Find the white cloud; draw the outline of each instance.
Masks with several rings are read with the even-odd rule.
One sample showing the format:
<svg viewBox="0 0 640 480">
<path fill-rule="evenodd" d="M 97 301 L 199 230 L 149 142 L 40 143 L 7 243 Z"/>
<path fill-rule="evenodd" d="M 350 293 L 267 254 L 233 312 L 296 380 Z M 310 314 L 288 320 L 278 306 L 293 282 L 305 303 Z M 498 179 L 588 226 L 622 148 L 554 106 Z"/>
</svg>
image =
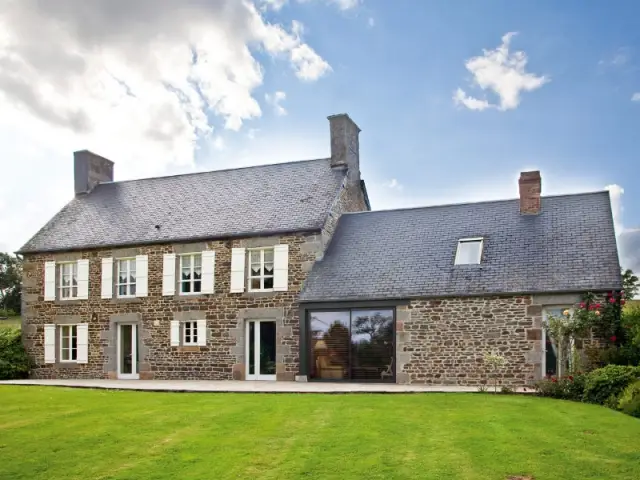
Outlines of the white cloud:
<svg viewBox="0 0 640 480">
<path fill-rule="evenodd" d="M 502 111 L 514 109 L 518 107 L 522 93 L 532 91 L 541 87 L 551 80 L 546 76 L 539 76 L 525 71 L 528 60 L 526 55 L 523 51 L 509 52 L 510 41 L 516 33 L 512 32 L 505 34 L 502 38 L 502 44 L 494 50 L 483 50 L 483 55 L 472 58 L 466 61 L 465 66 L 473 76 L 472 85 L 494 93 L 499 99 L 499 103 L 495 105 L 491 104 L 486 100 L 477 99 L 468 95 L 459 87 L 453 98 L 455 103 L 471 109 L 480 111 L 490 107 L 496 107 Z"/>
<path fill-rule="evenodd" d="M 225 129 L 240 130 L 245 121 L 261 117 L 262 111 L 253 91 L 262 84 L 266 68 L 291 68 L 298 78 L 312 82 L 330 71 L 330 65 L 302 40 L 303 28 L 299 21 L 287 26 L 267 21 L 250 0 L 138 0 L 134 2 L 115 0 L 41 2 L 36 0 L 0 0 L 0 119 L 0 158 L 12 160 L 3 162 L 2 177 L 13 179 L 0 189 L 0 202 L 6 205 L 0 212 L 0 245 L 6 249 L 17 249 L 73 196 L 72 151 L 87 148 L 115 161 L 116 179 L 150 176 L 193 168 L 198 141 L 205 138 L 216 148 L 226 148 L 221 136 L 211 137 L 219 122 Z M 261 64 L 255 50 L 282 61 Z"/>
<path fill-rule="evenodd" d="M 280 103 L 285 100 L 286 96 L 285 92 L 281 91 L 277 91 L 273 94 L 265 94 L 265 99 L 268 104 L 272 106 L 276 115 L 281 116 L 288 114 L 286 110 Z"/>
<path fill-rule="evenodd" d="M 361 0 L 323 0 L 328 4 L 332 4 L 336 6 L 341 10 L 347 10 L 352 9 L 361 4 Z M 288 3 L 288 0 L 259 0 L 262 9 L 270 9 L 278 11 L 284 6 Z M 297 0 L 298 3 L 307 3 L 313 0 Z"/>
<path fill-rule="evenodd" d="M 369 17 L 368 20 L 368 25 L 371 29 L 372 28 L 375 26 L 375 19 L 373 17 Z"/>
<path fill-rule="evenodd" d="M 631 98 L 632 101 L 640 101 L 640 92 L 637 92 L 633 94 Z"/>
<path fill-rule="evenodd" d="M 623 213 L 622 196 L 624 193 L 624 189 L 620 186 L 616 184 L 613 184 L 605 186 L 605 190 L 608 190 L 610 195 L 613 219 L 615 228 L 618 235 L 624 230 L 623 223 Z"/>
<path fill-rule="evenodd" d="M 387 188 L 394 190 L 401 191 L 402 191 L 404 187 L 403 185 L 399 183 L 397 179 L 393 178 L 385 184 Z"/>
<path fill-rule="evenodd" d="M 462 105 L 471 110 L 476 110 L 481 111 L 490 108 L 494 107 L 494 105 L 491 105 L 487 100 L 474 98 L 467 95 L 465 93 L 461 88 L 458 88 L 453 97 L 454 103 L 457 105 Z"/>
</svg>

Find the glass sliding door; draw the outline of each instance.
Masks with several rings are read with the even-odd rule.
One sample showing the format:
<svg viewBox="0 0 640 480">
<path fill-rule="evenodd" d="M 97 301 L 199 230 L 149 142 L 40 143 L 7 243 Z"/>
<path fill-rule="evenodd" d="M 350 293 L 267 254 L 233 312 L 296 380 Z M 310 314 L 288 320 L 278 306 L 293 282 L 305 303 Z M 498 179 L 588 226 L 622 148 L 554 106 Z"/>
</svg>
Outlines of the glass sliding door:
<svg viewBox="0 0 640 480">
<path fill-rule="evenodd" d="M 395 382 L 395 362 L 394 309 L 352 309 L 337 311 L 311 311 L 308 315 L 308 328 L 310 341 L 309 350 L 310 359 L 309 378 L 317 380 L 341 380 L 383 382 Z"/>
</svg>

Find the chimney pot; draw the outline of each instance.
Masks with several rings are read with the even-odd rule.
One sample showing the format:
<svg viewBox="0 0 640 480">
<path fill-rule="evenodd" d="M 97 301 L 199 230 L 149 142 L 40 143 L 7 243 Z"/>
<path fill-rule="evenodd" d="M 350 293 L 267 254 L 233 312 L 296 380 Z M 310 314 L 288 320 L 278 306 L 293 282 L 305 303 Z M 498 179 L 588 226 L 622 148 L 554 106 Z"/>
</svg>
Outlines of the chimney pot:
<svg viewBox="0 0 640 480">
<path fill-rule="evenodd" d="M 348 180 L 351 185 L 360 184 L 359 155 L 359 135 L 360 129 L 350 117 L 346 114 L 336 114 L 328 117 L 330 125 L 331 155 L 331 168 L 348 168 Z"/>
<path fill-rule="evenodd" d="M 74 152 L 74 175 L 75 195 L 90 193 L 97 184 L 108 182 L 113 182 L 114 178 L 113 169 L 114 171 L 114 162 L 107 159 L 87 150 Z"/>
<path fill-rule="evenodd" d="M 529 171 L 527 172 L 521 172 L 519 180 L 520 208 L 520 213 L 526 215 L 536 215 L 540 213 L 541 207 L 541 176 L 539 171 Z"/>
</svg>

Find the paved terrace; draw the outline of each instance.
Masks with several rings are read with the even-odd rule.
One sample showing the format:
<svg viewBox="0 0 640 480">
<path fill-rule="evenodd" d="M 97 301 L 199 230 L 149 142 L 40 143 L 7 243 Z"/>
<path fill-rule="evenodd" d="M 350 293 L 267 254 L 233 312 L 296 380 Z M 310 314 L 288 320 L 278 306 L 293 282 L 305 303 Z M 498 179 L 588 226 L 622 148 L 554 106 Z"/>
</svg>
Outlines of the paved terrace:
<svg viewBox="0 0 640 480">
<path fill-rule="evenodd" d="M 182 392 L 233 392 L 256 393 L 406 393 L 448 392 L 478 392 L 478 387 L 410 385 L 370 383 L 287 382 L 275 381 L 271 382 L 263 381 L 218 381 L 158 380 L 125 380 L 73 379 L 61 380 L 26 380 L 0 381 L 0 385 L 21 385 L 52 386 L 82 388 L 151 391 Z"/>
</svg>

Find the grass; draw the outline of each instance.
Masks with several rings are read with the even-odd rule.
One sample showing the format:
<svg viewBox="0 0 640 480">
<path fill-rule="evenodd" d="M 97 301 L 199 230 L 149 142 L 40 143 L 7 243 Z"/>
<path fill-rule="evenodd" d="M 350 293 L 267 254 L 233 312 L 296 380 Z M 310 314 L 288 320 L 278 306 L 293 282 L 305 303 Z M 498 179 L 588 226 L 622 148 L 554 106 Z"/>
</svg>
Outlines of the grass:
<svg viewBox="0 0 640 480">
<path fill-rule="evenodd" d="M 249 478 L 272 479 L 504 479 L 511 475 L 528 475 L 539 479 L 640 479 L 640 420 L 601 407 L 533 397 L 469 394 L 357 395 L 223 394 L 194 394 L 103 391 L 0 385 L 0 479 L 244 479 Z"/>
<path fill-rule="evenodd" d="M 0 328 L 2 327 L 6 327 L 21 328 L 21 317 L 19 316 L 12 316 L 5 319 L 0 319 Z"/>
</svg>

